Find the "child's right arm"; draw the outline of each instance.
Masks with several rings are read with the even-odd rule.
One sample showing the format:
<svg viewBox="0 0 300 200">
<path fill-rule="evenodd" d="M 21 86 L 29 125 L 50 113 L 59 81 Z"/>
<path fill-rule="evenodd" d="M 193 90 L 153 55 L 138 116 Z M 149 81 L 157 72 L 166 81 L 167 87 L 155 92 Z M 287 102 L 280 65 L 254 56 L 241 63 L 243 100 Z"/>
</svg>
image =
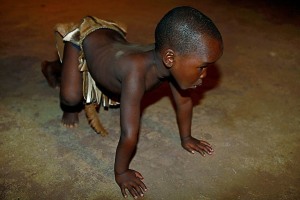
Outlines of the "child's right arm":
<svg viewBox="0 0 300 200">
<path fill-rule="evenodd" d="M 125 190 L 127 189 L 133 197 L 143 196 L 145 191 L 147 190 L 145 185 L 142 181 L 143 177 L 139 172 L 129 169 L 129 165 L 137 146 L 139 132 L 140 118 L 140 103 L 145 90 L 144 82 L 143 77 L 140 77 L 140 74 L 135 72 L 134 70 L 122 81 L 122 85 L 120 111 L 121 130 L 121 134 L 116 153 L 115 164 L 115 177 L 116 181 L 121 189 L 123 196 L 126 197 L 127 195 Z"/>
</svg>

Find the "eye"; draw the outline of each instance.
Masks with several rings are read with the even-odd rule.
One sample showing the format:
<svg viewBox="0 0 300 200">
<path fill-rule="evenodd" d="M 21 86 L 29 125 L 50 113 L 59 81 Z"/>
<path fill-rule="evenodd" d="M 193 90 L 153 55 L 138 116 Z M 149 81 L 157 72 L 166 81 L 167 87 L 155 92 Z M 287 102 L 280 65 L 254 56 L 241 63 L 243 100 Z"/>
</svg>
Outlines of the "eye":
<svg viewBox="0 0 300 200">
<path fill-rule="evenodd" d="M 208 66 L 200 66 L 202 67 L 198 67 L 199 74 L 200 73 L 204 72 L 202 71 Z"/>
</svg>

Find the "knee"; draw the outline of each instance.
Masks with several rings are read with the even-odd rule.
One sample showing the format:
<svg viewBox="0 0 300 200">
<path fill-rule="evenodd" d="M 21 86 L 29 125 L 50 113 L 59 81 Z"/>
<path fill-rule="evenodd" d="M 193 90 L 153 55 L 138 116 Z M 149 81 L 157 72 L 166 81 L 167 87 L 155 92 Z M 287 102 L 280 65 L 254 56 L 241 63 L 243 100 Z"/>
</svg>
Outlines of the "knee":
<svg viewBox="0 0 300 200">
<path fill-rule="evenodd" d="M 61 92 L 60 97 L 60 106 L 63 111 L 66 112 L 70 113 L 75 112 L 79 112 L 83 109 L 84 103 L 83 105 L 83 100 L 82 95 L 74 94 L 75 93 L 66 94 L 62 94 Z"/>
<path fill-rule="evenodd" d="M 80 104 L 82 104 L 83 101 L 82 94 L 76 94 L 75 92 L 69 93 L 65 94 L 67 93 L 61 92 L 60 95 L 60 102 L 65 105 L 68 106 L 76 106 Z"/>
</svg>

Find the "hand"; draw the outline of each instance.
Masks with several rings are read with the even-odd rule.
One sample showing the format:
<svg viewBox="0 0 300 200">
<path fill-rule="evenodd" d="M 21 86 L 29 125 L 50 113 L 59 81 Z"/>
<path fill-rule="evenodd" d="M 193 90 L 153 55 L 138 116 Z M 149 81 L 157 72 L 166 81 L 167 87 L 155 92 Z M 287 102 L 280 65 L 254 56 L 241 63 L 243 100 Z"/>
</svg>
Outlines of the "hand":
<svg viewBox="0 0 300 200">
<path fill-rule="evenodd" d="M 128 169 L 128 170 L 121 174 L 115 174 L 115 179 L 120 188 L 122 193 L 125 198 L 127 197 L 126 189 L 129 191 L 133 198 L 137 199 L 139 197 L 137 196 L 143 197 L 145 191 L 146 193 L 147 189 L 145 185 L 141 180 L 143 180 L 144 179 L 142 175 L 138 172 L 134 170 Z"/>
<path fill-rule="evenodd" d="M 208 142 L 201 140 L 199 140 L 191 136 L 189 136 L 187 137 L 182 139 L 181 142 L 182 147 L 188 151 L 194 154 L 196 150 L 198 152 L 203 156 L 205 156 L 205 154 L 211 155 L 213 151 L 212 147 Z"/>
</svg>

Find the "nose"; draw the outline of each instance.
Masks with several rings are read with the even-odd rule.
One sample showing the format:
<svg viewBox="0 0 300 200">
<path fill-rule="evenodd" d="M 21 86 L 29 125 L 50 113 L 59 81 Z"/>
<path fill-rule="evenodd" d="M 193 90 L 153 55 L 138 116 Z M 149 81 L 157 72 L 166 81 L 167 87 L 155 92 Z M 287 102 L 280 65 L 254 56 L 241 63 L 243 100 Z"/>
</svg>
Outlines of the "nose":
<svg viewBox="0 0 300 200">
<path fill-rule="evenodd" d="M 201 71 L 200 78 L 202 79 L 206 77 L 207 73 L 207 68 L 203 68 L 202 73 Z"/>
</svg>

